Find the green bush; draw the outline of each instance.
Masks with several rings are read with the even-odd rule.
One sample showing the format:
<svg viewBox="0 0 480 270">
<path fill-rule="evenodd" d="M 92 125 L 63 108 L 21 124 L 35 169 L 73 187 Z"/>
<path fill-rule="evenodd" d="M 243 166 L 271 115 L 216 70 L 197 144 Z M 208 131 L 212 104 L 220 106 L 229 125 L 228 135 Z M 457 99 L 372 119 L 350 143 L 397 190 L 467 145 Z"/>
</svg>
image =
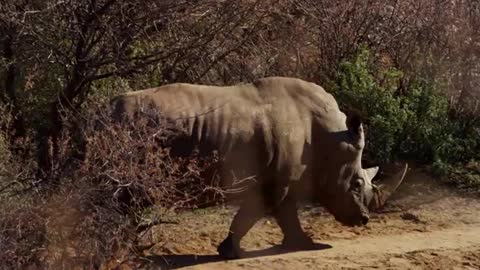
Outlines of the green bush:
<svg viewBox="0 0 480 270">
<path fill-rule="evenodd" d="M 458 114 L 453 113 L 446 97 L 437 90 L 438 84 L 421 78 L 413 78 L 403 93 L 399 91 L 403 73 L 394 67 L 384 67 L 372 56 L 367 48 L 362 48 L 356 56 L 350 61 L 343 61 L 340 66 L 334 89 L 334 94 L 343 108 L 353 108 L 360 111 L 366 121 L 366 129 L 368 133 L 366 150 L 367 158 L 376 162 L 387 162 L 399 158 L 410 159 L 430 163 L 435 163 L 438 168 L 444 163 L 448 164 L 460 162 L 464 163 L 470 160 L 478 160 L 480 150 L 479 129 L 479 117 L 462 117 Z"/>
<path fill-rule="evenodd" d="M 334 93 L 342 107 L 353 108 L 360 111 L 366 120 L 366 129 L 368 133 L 366 150 L 369 158 L 375 161 L 386 162 L 392 158 L 394 153 L 397 148 L 408 118 L 409 111 L 404 109 L 402 105 L 402 98 L 396 95 L 396 81 L 403 76 L 401 72 L 395 69 L 387 69 L 376 75 L 371 73 L 371 68 L 369 68 L 370 54 L 368 50 L 363 48 L 352 61 L 345 61 L 341 63 Z M 383 81 L 381 84 L 377 78 L 383 77 Z"/>
</svg>

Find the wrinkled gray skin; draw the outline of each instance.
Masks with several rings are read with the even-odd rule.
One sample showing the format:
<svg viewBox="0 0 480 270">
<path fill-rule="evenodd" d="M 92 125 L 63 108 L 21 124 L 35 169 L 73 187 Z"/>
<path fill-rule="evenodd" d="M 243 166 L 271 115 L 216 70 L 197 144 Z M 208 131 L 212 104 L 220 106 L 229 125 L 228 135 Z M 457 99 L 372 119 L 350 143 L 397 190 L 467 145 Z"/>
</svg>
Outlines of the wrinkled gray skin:
<svg viewBox="0 0 480 270">
<path fill-rule="evenodd" d="M 288 249 L 307 249 L 312 246 L 312 241 L 301 228 L 297 214 L 297 201 L 314 200 L 319 202 L 342 224 L 351 226 L 366 224 L 369 218 L 369 211 L 381 206 L 402 181 L 407 166 L 379 188 L 371 183 L 379 168 L 362 169 L 361 161 L 365 143 L 363 129 L 359 119 L 355 116 L 347 118 L 340 110 L 334 98 L 318 85 L 294 78 L 272 77 L 258 80 L 252 83 L 225 87 L 184 84 L 175 84 L 123 94 L 113 99 L 111 104 L 116 118 L 133 115 L 136 110 L 151 106 L 167 119 L 179 121 L 187 128 L 190 142 L 198 146 L 207 145 L 219 151 L 225 159 L 222 170 L 223 185 L 237 188 L 242 185 L 247 187 L 239 210 L 233 219 L 228 236 L 218 247 L 219 254 L 226 258 L 241 258 L 240 240 L 258 220 L 267 214 L 273 214 L 284 234 L 283 246 Z M 185 140 L 175 147 L 185 147 Z M 251 180 L 238 181 L 247 178 Z"/>
</svg>

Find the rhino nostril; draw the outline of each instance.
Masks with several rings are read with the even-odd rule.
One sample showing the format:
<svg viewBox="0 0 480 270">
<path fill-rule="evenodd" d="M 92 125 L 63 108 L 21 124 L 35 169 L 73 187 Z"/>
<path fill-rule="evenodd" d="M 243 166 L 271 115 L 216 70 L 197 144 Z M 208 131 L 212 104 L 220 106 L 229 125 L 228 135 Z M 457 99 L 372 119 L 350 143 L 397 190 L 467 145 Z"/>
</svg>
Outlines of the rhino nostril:
<svg viewBox="0 0 480 270">
<path fill-rule="evenodd" d="M 361 220 L 362 220 L 362 224 L 365 225 L 367 224 L 369 220 L 369 216 L 365 215 L 362 215 Z"/>
</svg>

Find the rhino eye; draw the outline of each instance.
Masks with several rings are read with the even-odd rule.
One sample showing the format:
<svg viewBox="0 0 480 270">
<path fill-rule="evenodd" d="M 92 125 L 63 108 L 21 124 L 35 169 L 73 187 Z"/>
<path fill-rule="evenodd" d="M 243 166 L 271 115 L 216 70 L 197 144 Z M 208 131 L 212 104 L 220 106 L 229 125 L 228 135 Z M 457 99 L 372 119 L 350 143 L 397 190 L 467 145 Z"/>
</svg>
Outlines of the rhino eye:
<svg viewBox="0 0 480 270">
<path fill-rule="evenodd" d="M 357 178 L 353 180 L 351 184 L 351 189 L 355 191 L 360 191 L 363 185 L 363 179 Z"/>
</svg>

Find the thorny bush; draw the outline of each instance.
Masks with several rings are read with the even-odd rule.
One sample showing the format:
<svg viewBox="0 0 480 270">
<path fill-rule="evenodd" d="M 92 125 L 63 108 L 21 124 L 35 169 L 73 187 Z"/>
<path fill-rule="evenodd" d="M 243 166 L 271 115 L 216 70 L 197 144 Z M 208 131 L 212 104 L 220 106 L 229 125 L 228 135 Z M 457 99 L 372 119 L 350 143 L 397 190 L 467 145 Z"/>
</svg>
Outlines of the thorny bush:
<svg viewBox="0 0 480 270">
<path fill-rule="evenodd" d="M 107 262 L 128 260 L 129 256 L 139 251 L 137 245 L 142 232 L 160 221 L 159 209 L 180 209 L 200 207 L 221 201 L 223 196 L 215 174 L 219 158 L 215 153 L 201 156 L 197 150 L 185 156 L 171 156 L 169 144 L 184 133 L 181 126 L 167 121 L 151 113 L 144 113 L 134 121 L 114 122 L 104 110 L 96 109 L 87 115 L 81 129 L 72 125 L 69 134 L 62 137 L 62 147 L 59 161 L 55 165 L 56 176 L 62 184 L 56 187 L 49 185 L 32 186 L 27 190 L 2 198 L 0 229 L 0 244 L 3 248 L 0 258 L 4 268 L 23 268 L 30 266 L 53 268 L 99 268 Z M 82 161 L 71 157 L 78 157 L 78 149 L 72 149 L 72 145 L 86 150 L 83 154 Z"/>
<path fill-rule="evenodd" d="M 114 188 L 115 197 L 122 204 L 141 206 L 147 204 L 153 204 L 171 208 L 188 208 L 197 207 L 212 203 L 221 198 L 221 193 L 218 187 L 218 179 L 215 174 L 220 157 L 214 152 L 204 155 L 195 149 L 183 155 L 171 155 L 172 142 L 179 138 L 187 136 L 180 122 L 170 122 L 160 116 L 153 110 L 138 111 L 133 120 L 117 121 L 107 115 L 99 113 L 89 117 L 84 135 L 87 140 L 87 145 L 85 161 L 78 171 L 76 178 L 85 178 L 84 174 L 94 182 Z M 148 201 L 135 201 L 137 197 L 144 198 Z"/>
</svg>

